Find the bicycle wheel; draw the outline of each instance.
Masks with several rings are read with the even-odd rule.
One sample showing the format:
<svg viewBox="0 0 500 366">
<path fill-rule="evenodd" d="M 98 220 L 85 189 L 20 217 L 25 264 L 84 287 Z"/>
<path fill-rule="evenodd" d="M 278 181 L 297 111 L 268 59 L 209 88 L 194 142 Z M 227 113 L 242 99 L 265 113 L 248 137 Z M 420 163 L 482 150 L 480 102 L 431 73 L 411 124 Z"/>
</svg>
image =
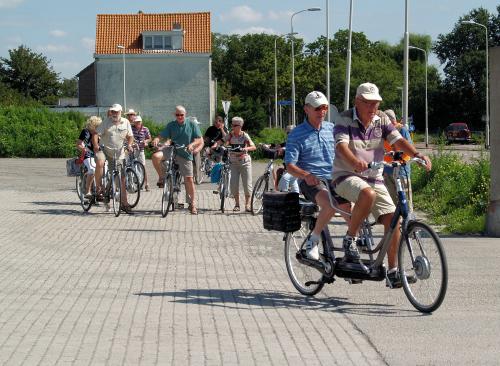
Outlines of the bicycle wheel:
<svg viewBox="0 0 500 366">
<path fill-rule="evenodd" d="M 166 217 L 169 211 L 169 210 L 172 200 L 173 185 L 172 176 L 169 174 L 165 179 L 163 190 L 161 206 L 161 213 L 162 217 Z"/>
<path fill-rule="evenodd" d="M 125 173 L 125 184 L 127 195 L 127 201 L 128 205 L 132 208 L 138 204 L 140 197 L 140 180 L 135 171 L 131 168 L 126 168 Z"/>
<path fill-rule="evenodd" d="M 251 207 L 252 215 L 257 215 L 262 208 L 262 201 L 263 195 L 268 189 L 269 181 L 267 176 L 263 175 L 263 176 L 259 177 L 253 189 L 251 199 Z"/>
<path fill-rule="evenodd" d="M 111 186 L 111 197 L 113 208 L 113 210 L 115 217 L 119 217 L 121 210 L 121 173 L 119 172 L 115 172 L 112 177 Z"/>
<path fill-rule="evenodd" d="M 225 211 L 225 205 L 226 197 L 228 197 L 228 191 L 227 176 L 227 172 L 223 171 L 222 171 L 220 179 L 219 187 L 220 205 L 220 209 L 223 214 Z"/>
<path fill-rule="evenodd" d="M 142 188 L 144 184 L 145 174 L 145 166 L 139 161 L 134 161 L 133 164 L 133 169 L 134 171 L 137 175 L 139 179 L 140 184 L 140 188 Z"/>
<path fill-rule="evenodd" d="M 195 183 L 199 185 L 200 184 L 204 181 L 205 175 L 205 167 L 207 163 L 207 158 L 202 156 L 200 166 L 198 166 L 196 167 L 194 175 L 195 175 Z"/>
<path fill-rule="evenodd" d="M 172 178 L 172 188 L 171 203 L 170 201 L 171 206 L 171 210 L 173 211 L 177 208 L 178 208 L 179 201 L 179 197 L 181 190 L 182 181 L 182 177 L 179 171 L 175 171 L 174 175 Z"/>
<path fill-rule="evenodd" d="M 79 190 L 80 194 L 80 203 L 82 207 L 85 212 L 89 211 L 94 202 L 94 198 L 85 198 L 86 187 L 87 173 L 85 173 L 79 182 L 80 186 Z M 93 181 L 91 190 L 95 193 L 95 185 Z"/>
<path fill-rule="evenodd" d="M 421 312 L 429 313 L 439 308 L 444 299 L 447 289 L 448 275 L 447 262 L 444 250 L 441 241 L 433 229 L 426 224 L 421 222 L 413 221 L 409 223 L 407 231 L 407 241 L 402 237 L 398 251 L 399 269 L 400 273 L 406 275 L 402 277 L 402 282 L 405 294 L 413 306 Z"/>
<path fill-rule="evenodd" d="M 77 195 L 80 200 L 81 192 L 81 181 L 82 181 L 84 176 L 84 172 L 82 170 L 81 173 L 75 177 L 75 186 Z"/>
<path fill-rule="evenodd" d="M 324 283 L 311 284 L 307 287 L 306 283 L 310 281 L 319 282 L 323 276 L 321 272 L 314 268 L 304 264 L 303 264 L 296 258 L 301 255 L 302 246 L 307 238 L 309 230 L 307 228 L 308 222 L 302 221 L 302 227 L 298 231 L 287 233 L 285 235 L 285 241 L 284 252 L 287 271 L 294 287 L 303 295 L 312 296 L 318 293 L 322 290 Z M 322 245 L 319 246 L 320 254 L 324 253 L 324 242 L 322 239 Z"/>
</svg>

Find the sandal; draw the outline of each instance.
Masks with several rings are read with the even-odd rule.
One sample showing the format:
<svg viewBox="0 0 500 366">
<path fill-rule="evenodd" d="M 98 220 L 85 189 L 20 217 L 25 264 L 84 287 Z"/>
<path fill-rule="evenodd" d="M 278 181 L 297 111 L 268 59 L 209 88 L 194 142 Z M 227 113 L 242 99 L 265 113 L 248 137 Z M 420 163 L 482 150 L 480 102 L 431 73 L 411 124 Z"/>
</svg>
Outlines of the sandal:
<svg viewBox="0 0 500 366">
<path fill-rule="evenodd" d="M 121 210 L 126 213 L 129 214 L 133 213 L 132 212 L 132 207 L 131 209 L 130 205 L 121 205 Z"/>
<path fill-rule="evenodd" d="M 145 191 L 149 192 L 150 190 L 148 183 L 147 185 L 146 183 L 145 187 Z"/>
<path fill-rule="evenodd" d="M 234 212 L 239 212 L 240 210 L 240 206 L 238 205 L 236 205 L 233 209 Z"/>
<path fill-rule="evenodd" d="M 160 188 L 163 188 L 164 186 L 164 180 L 160 180 L 157 182 L 157 186 Z"/>
<path fill-rule="evenodd" d="M 198 212 L 196 207 L 194 206 L 190 206 L 190 213 L 193 215 L 198 215 Z"/>
<path fill-rule="evenodd" d="M 245 209 L 246 212 L 250 212 L 251 214 L 252 211 L 250 206 L 246 206 Z"/>
</svg>

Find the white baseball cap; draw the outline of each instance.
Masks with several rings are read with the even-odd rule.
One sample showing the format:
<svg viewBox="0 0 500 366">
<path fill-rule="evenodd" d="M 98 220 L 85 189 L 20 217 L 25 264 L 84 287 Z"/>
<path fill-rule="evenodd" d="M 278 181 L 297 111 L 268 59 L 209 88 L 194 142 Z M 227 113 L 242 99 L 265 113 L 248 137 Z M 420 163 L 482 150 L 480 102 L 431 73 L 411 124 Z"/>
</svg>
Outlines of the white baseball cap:
<svg viewBox="0 0 500 366">
<path fill-rule="evenodd" d="M 119 104 L 113 104 L 109 110 L 113 111 L 117 111 L 121 112 L 122 110 L 122 106 Z"/>
<path fill-rule="evenodd" d="M 142 122 L 142 117 L 139 115 L 137 115 L 134 120 L 134 122 Z"/>
<path fill-rule="evenodd" d="M 137 115 L 137 114 L 134 109 L 129 109 L 128 112 L 125 113 L 125 115 Z"/>
<path fill-rule="evenodd" d="M 356 97 L 362 96 L 365 100 L 376 101 L 382 101 L 382 97 L 380 96 L 378 87 L 375 84 L 366 82 L 358 86 L 356 93 Z"/>
<path fill-rule="evenodd" d="M 328 101 L 326 97 L 322 92 L 316 91 L 312 91 L 306 96 L 305 100 L 305 104 L 311 105 L 312 107 L 316 108 L 322 105 L 324 105 L 328 106 Z"/>
</svg>

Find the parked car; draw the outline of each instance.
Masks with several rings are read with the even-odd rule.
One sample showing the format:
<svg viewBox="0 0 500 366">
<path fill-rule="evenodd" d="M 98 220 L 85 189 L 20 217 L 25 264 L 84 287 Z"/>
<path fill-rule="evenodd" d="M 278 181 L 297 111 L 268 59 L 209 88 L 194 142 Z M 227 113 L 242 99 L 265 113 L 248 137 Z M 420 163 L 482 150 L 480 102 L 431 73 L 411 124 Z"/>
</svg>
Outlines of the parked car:
<svg viewBox="0 0 500 366">
<path fill-rule="evenodd" d="M 452 123 L 447 126 L 445 130 L 446 139 L 448 143 L 457 142 L 468 143 L 472 141 L 472 137 L 471 132 L 468 127 L 466 123 L 462 122 L 458 122 L 456 123 Z"/>
</svg>

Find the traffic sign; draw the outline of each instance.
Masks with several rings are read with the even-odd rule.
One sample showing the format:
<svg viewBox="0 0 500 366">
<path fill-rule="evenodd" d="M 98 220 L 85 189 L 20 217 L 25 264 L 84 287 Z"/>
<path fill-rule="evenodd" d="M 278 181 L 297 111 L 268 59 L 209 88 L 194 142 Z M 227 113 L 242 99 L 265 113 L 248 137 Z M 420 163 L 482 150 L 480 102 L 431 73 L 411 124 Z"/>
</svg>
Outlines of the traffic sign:
<svg viewBox="0 0 500 366">
<path fill-rule="evenodd" d="M 277 102 L 279 103 L 277 104 L 284 106 L 288 106 L 292 105 L 292 101 L 290 100 L 282 100 Z"/>
</svg>

